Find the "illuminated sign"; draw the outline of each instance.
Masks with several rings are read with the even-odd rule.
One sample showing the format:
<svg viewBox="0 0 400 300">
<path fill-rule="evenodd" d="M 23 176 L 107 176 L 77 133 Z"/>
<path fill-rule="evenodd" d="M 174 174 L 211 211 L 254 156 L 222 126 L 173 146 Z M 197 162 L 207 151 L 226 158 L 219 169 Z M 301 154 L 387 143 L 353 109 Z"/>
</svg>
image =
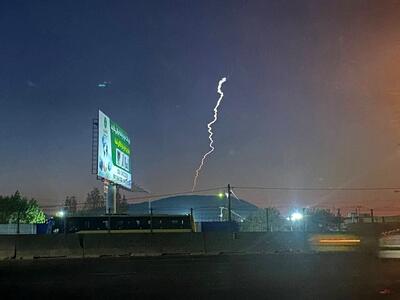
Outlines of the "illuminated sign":
<svg viewBox="0 0 400 300">
<path fill-rule="evenodd" d="M 127 133 L 119 125 L 112 121 L 109 117 L 99 110 L 99 120 L 98 127 L 99 125 L 98 148 L 98 160 L 97 158 L 98 168 L 97 175 L 114 183 L 122 186 L 130 190 L 132 186 L 132 176 L 130 158 L 131 160 L 131 141 Z"/>
</svg>

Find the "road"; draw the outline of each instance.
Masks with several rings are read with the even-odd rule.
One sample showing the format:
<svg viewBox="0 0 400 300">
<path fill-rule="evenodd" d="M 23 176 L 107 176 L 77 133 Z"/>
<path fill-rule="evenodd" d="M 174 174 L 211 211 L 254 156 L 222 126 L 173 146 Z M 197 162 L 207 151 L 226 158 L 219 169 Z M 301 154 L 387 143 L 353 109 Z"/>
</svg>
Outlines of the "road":
<svg viewBox="0 0 400 300">
<path fill-rule="evenodd" d="M 76 298 L 95 299 L 141 299 L 145 298 L 206 299 L 361 299 L 400 299 L 400 261 L 384 261 L 365 255 L 337 253 L 338 254 L 306 254 L 241 255 L 136 257 L 84 259 L 4 261 L 0 262 L 0 283 L 2 299 L 30 299 L 40 297 L 44 299 Z"/>
</svg>

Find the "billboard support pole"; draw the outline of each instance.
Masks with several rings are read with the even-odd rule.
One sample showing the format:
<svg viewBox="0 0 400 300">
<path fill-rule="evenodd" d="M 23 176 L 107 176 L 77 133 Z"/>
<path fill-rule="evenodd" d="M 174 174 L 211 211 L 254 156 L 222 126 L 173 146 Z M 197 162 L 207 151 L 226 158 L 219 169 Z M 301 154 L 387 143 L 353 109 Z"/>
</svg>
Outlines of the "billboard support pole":
<svg viewBox="0 0 400 300">
<path fill-rule="evenodd" d="M 109 193 L 109 182 L 106 180 L 103 181 L 104 194 L 105 208 L 105 212 L 106 214 L 109 213 L 109 208 L 110 210 L 109 203 L 108 195 Z"/>
<path fill-rule="evenodd" d="M 117 185 L 114 184 L 112 187 L 113 204 L 113 214 L 116 214 L 117 212 L 116 198 L 117 190 Z"/>
<path fill-rule="evenodd" d="M 108 217 L 108 227 L 107 230 L 108 228 L 108 233 L 111 233 L 111 211 L 109 208 Z"/>
<path fill-rule="evenodd" d="M 107 180 L 104 180 L 104 194 L 105 206 L 105 210 L 106 214 L 111 214 L 109 213 L 116 214 L 117 212 L 116 198 L 117 190 L 117 185 L 112 183 Z"/>
</svg>

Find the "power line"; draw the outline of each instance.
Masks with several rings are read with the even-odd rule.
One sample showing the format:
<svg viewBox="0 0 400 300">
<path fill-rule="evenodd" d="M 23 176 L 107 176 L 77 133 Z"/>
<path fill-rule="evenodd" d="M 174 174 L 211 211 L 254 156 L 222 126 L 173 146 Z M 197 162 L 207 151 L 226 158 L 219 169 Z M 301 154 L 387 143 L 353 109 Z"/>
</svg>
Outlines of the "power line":
<svg viewBox="0 0 400 300">
<path fill-rule="evenodd" d="M 232 188 L 244 190 L 268 190 L 291 191 L 381 191 L 386 190 L 395 192 L 399 190 L 400 190 L 400 187 L 352 187 L 348 188 L 336 187 L 275 187 L 253 186 L 233 186 Z"/>
<path fill-rule="evenodd" d="M 191 194 L 209 191 L 213 191 L 217 190 L 226 189 L 226 187 L 214 187 L 216 188 L 211 188 L 199 190 L 189 191 L 178 192 L 162 194 L 156 194 L 145 196 L 135 197 L 125 198 L 128 200 L 136 200 L 153 198 L 171 196 L 189 194 Z"/>
<path fill-rule="evenodd" d="M 127 197 L 124 199 L 129 200 L 142 200 L 154 198 L 172 196 L 190 194 L 219 190 L 227 188 L 225 187 L 216 187 L 212 188 L 204 189 L 192 191 L 172 192 L 174 193 L 156 194 L 150 195 L 135 197 Z M 52 205 L 43 205 L 40 207 L 46 208 L 50 208 L 65 207 L 65 205 L 63 204 L 56 204 Z M 88 203 L 84 202 L 76 202 L 77 206 L 82 206 Z"/>
</svg>

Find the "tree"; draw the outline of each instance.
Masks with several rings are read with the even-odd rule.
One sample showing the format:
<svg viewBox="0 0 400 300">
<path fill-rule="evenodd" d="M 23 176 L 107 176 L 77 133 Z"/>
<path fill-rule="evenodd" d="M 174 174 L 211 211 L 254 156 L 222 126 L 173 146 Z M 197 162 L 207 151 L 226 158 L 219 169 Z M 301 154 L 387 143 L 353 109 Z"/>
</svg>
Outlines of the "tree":
<svg viewBox="0 0 400 300">
<path fill-rule="evenodd" d="M 17 190 L 14 195 L 10 196 L 0 196 L 0 223 L 17 223 L 17 222 L 29 224 L 30 223 L 44 223 L 46 220 L 45 214 L 34 199 L 29 200 L 25 197 L 22 197 L 20 193 Z"/>
<path fill-rule="evenodd" d="M 128 205 L 127 200 L 124 194 L 121 198 L 121 193 L 120 195 L 119 190 L 117 190 L 116 199 L 116 207 L 117 213 L 127 213 L 128 211 Z"/>
<path fill-rule="evenodd" d="M 13 195 L 11 196 L 0 196 L 0 223 L 4 224 L 6 223 L 10 223 L 11 216 L 15 213 L 17 213 L 20 209 L 20 195 L 18 191 Z"/>
<path fill-rule="evenodd" d="M 307 230 L 310 231 L 328 231 L 333 229 L 337 229 L 339 224 L 340 224 L 340 217 L 336 216 L 332 213 L 331 214 L 330 210 L 324 209 L 314 208 L 316 209 L 312 209 L 308 210 L 305 217 L 306 219 Z"/>
<path fill-rule="evenodd" d="M 32 223 L 34 224 L 43 223 L 47 220 L 44 213 L 40 208 L 37 203 L 35 199 L 31 199 L 27 204 L 26 208 L 23 213 L 20 222 L 23 223 Z"/>
<path fill-rule="evenodd" d="M 77 201 L 75 196 L 67 196 L 64 205 L 65 209 L 67 210 L 69 214 L 75 214 L 77 211 Z"/>
<path fill-rule="evenodd" d="M 284 221 L 278 209 L 272 207 L 264 209 L 259 209 L 255 212 L 248 216 L 241 224 L 241 231 L 265 231 L 270 230 L 275 231 L 280 230 L 284 223 Z"/>
<path fill-rule="evenodd" d="M 95 210 L 100 209 L 105 207 L 104 197 L 100 192 L 98 188 L 93 188 L 93 190 L 88 193 L 87 196 L 86 201 L 84 206 L 87 211 Z"/>
</svg>

